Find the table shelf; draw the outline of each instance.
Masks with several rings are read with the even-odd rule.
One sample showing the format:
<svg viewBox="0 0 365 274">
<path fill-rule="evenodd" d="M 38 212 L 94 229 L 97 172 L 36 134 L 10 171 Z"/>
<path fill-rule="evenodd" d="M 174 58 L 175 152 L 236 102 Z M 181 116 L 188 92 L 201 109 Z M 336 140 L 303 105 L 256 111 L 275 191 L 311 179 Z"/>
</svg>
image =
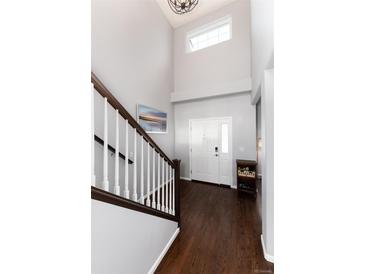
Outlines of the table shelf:
<svg viewBox="0 0 365 274">
<path fill-rule="evenodd" d="M 237 169 L 237 189 L 239 192 L 243 192 L 251 194 L 255 196 L 256 198 L 257 188 L 257 161 L 243 160 L 238 159 L 237 161 L 236 159 Z M 246 176 L 242 175 L 242 173 L 246 173 L 250 174 L 250 176 Z"/>
</svg>

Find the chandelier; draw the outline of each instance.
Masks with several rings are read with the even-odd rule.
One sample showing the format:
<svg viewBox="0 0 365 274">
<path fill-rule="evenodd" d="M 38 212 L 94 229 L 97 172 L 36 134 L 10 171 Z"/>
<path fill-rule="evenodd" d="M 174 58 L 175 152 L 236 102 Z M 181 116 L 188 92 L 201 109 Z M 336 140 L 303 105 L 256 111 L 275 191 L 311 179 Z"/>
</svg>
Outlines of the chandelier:
<svg viewBox="0 0 365 274">
<path fill-rule="evenodd" d="M 167 0 L 169 4 L 171 9 L 177 14 L 184 14 L 189 12 L 193 10 L 197 4 L 198 4 L 199 0 Z"/>
</svg>

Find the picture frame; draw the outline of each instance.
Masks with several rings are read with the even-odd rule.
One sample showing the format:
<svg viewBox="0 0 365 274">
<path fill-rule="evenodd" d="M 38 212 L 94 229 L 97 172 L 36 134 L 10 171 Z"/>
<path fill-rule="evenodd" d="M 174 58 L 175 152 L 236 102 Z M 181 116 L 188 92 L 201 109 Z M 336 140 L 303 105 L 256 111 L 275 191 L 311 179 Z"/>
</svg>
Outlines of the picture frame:
<svg viewBox="0 0 365 274">
<path fill-rule="evenodd" d="M 158 134 L 167 134 L 168 132 L 167 113 L 159 110 L 158 109 L 141 104 L 137 104 L 137 121 L 140 125 L 147 133 Z"/>
</svg>

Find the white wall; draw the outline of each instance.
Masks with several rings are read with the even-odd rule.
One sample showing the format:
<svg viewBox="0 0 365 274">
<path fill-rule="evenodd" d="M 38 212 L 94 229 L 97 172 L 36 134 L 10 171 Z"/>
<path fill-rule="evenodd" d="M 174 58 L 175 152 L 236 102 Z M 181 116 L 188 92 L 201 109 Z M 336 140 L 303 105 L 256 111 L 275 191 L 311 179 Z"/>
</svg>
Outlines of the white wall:
<svg viewBox="0 0 365 274">
<path fill-rule="evenodd" d="M 234 186 L 236 185 L 235 166 L 235 159 L 239 159 L 256 160 L 256 119 L 255 106 L 251 104 L 249 92 L 243 94 L 239 94 L 194 101 L 190 102 L 175 103 L 175 153 L 177 158 L 181 159 L 181 176 L 190 178 L 189 157 L 189 119 L 193 119 L 215 117 L 231 116 L 232 118 L 233 163 L 234 168 L 232 172 Z"/>
<path fill-rule="evenodd" d="M 92 274 L 125 274 L 138 273 L 143 274 L 149 271 L 177 229 L 177 223 L 168 220 L 98 201 L 92 200 L 91 246 Z"/>
<path fill-rule="evenodd" d="M 269 259 L 273 260 L 274 256 L 274 70 L 267 70 L 264 74 L 264 82 L 262 88 L 261 100 L 262 108 L 262 145 L 263 168 L 262 179 L 262 230 L 265 249 Z"/>
<path fill-rule="evenodd" d="M 210 92 L 225 91 L 239 87 L 245 86 L 251 75 L 250 64 L 250 8 L 248 0 L 239 0 L 201 18 L 176 29 L 174 37 L 174 92 L 179 93 L 202 93 L 206 94 Z M 186 53 L 186 33 L 196 28 L 225 16 L 232 15 L 232 29 L 233 35 L 231 40 L 191 53 Z"/>
<path fill-rule="evenodd" d="M 251 0 L 251 51 L 252 91 L 252 99 L 253 103 L 256 103 L 260 95 L 260 86 L 263 80 L 264 70 L 273 68 L 274 64 L 274 56 L 273 52 L 274 48 L 273 27 L 273 0 Z"/>
<path fill-rule="evenodd" d="M 159 109 L 168 113 L 168 126 L 170 130 L 168 134 L 152 134 L 151 136 L 169 157 L 173 156 L 174 125 L 173 110 L 170 101 L 170 93 L 173 88 L 173 31 L 156 2 L 151 0 L 92 0 L 91 20 L 92 28 L 91 38 L 92 50 L 92 69 L 100 79 L 121 103 L 132 115 L 136 115 L 136 104 L 141 103 Z"/>
</svg>

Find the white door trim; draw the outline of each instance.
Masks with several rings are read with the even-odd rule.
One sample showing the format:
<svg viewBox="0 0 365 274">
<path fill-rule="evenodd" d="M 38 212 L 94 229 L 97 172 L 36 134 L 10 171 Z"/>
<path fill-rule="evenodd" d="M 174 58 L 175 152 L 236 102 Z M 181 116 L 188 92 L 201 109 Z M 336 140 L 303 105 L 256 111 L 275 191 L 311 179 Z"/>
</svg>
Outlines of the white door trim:
<svg viewBox="0 0 365 274">
<path fill-rule="evenodd" d="M 232 164 L 233 154 L 233 126 L 232 117 L 230 116 L 224 116 L 220 117 L 213 117 L 203 118 L 189 119 L 189 176 L 188 178 L 191 182 L 192 180 L 192 132 L 192 122 L 195 121 L 204 121 L 211 120 L 224 119 L 228 119 L 230 123 L 231 132 L 229 140 L 231 146 L 230 146 L 232 151 L 231 152 L 231 162 Z M 234 179 L 232 176 L 230 187 L 233 187 L 233 183 Z M 231 174 L 233 174 L 233 170 L 232 169 Z"/>
</svg>

